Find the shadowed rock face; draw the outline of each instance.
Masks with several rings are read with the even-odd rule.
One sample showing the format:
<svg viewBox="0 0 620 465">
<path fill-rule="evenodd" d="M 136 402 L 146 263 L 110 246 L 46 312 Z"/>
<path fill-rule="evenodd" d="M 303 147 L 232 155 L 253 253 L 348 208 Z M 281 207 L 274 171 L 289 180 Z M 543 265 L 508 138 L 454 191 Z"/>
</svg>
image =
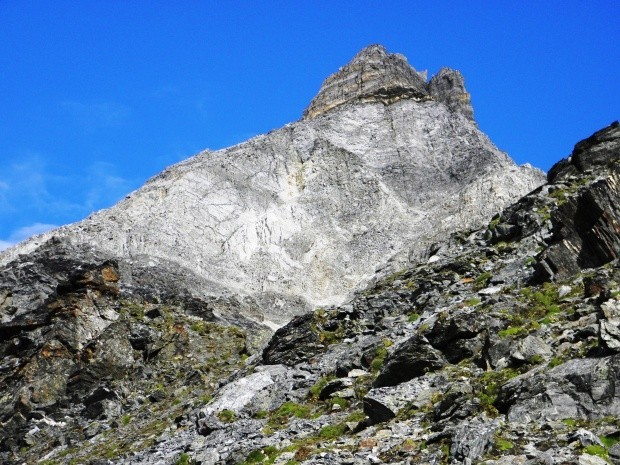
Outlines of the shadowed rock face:
<svg viewBox="0 0 620 465">
<path fill-rule="evenodd" d="M 548 206 L 530 205 L 531 208 L 543 208 L 548 212 L 552 227 L 551 246 L 545 250 L 537 266 L 538 275 L 541 280 L 562 280 L 584 269 L 597 267 L 620 257 L 620 188 L 620 176 L 618 172 L 618 152 L 620 145 L 620 126 L 615 122 L 576 145 L 569 159 L 562 160 L 552 167 L 548 174 L 550 195 L 557 201 L 558 207 L 550 213 Z M 493 234 L 497 242 L 522 236 L 538 226 L 530 221 L 531 215 L 524 211 L 523 206 L 515 205 L 503 213 Z"/>
<path fill-rule="evenodd" d="M 157 271 L 159 276 L 174 270 L 173 288 L 182 289 L 199 298 L 242 296 L 252 301 L 241 312 L 273 329 L 286 323 L 294 315 L 307 312 L 312 306 L 342 302 L 353 290 L 373 276 L 390 258 L 396 266 L 426 258 L 429 245 L 462 228 L 474 227 L 543 181 L 542 173 L 527 166 L 518 167 L 492 144 L 471 119 L 460 74 L 443 70 L 428 84 L 401 56 L 388 54 L 383 47 L 371 45 L 327 81 L 302 120 L 230 148 L 215 152 L 205 151 L 162 172 L 114 207 L 97 213 L 79 223 L 47 233 L 0 255 L 0 264 L 7 264 L 21 253 L 30 253 L 51 237 L 62 237 L 71 243 L 91 246 L 128 268 Z"/>
<path fill-rule="evenodd" d="M 604 176 L 595 175 L 607 166 L 616 167 L 618 162 L 615 156 L 620 145 L 620 125 L 616 122 L 576 145 L 570 160 L 562 162 L 550 172 L 550 180 L 557 188 L 554 193 L 560 200 L 561 206 L 553 217 L 555 243 L 546 251 L 540 267 L 541 275 L 551 278 L 561 279 L 585 268 L 596 267 L 620 257 L 620 176 L 617 169 Z M 585 180 L 594 179 L 594 183 L 586 189 L 578 189 L 578 195 L 570 196 L 566 185 L 578 175 Z"/>
<path fill-rule="evenodd" d="M 428 85 L 430 94 L 437 100 L 444 103 L 451 111 L 459 112 L 473 121 L 473 109 L 471 105 L 471 101 L 470 94 L 466 91 L 462 74 L 458 71 L 447 68 L 442 68 L 437 75 L 433 76 Z"/>
</svg>

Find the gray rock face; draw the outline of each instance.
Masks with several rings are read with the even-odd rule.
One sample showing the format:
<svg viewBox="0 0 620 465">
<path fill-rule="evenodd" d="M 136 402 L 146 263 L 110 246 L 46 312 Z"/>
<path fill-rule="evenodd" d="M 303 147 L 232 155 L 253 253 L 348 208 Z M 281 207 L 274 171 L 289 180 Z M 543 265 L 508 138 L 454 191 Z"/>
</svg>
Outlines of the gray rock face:
<svg viewBox="0 0 620 465">
<path fill-rule="evenodd" d="M 554 226 L 554 244 L 546 251 L 540 264 L 540 273 L 545 277 L 558 279 L 571 275 L 581 269 L 598 266 L 620 256 L 620 240 L 618 236 L 620 225 L 617 220 L 620 213 L 620 173 L 615 168 L 604 176 L 597 176 L 596 172 L 606 165 L 617 168 L 619 163 L 615 160 L 620 142 L 620 125 L 616 122 L 576 145 L 570 161 L 562 162 L 550 172 L 550 177 L 556 188 L 553 192 L 554 197 L 558 199 L 559 207 L 552 219 Z M 566 188 L 575 173 L 582 173 L 584 180 L 591 180 L 595 182 L 586 189 L 581 186 L 573 187 L 574 192 L 568 192 Z"/>
<path fill-rule="evenodd" d="M 466 459 L 474 460 L 479 458 L 493 443 L 493 436 L 496 430 L 499 429 L 499 421 L 483 423 L 476 421 L 475 422 L 467 423 L 460 425 L 453 439 L 451 450 L 452 457 L 464 463 Z"/>
<path fill-rule="evenodd" d="M 395 351 L 389 358 L 384 368 L 375 381 L 375 386 L 379 387 L 396 385 L 422 375 L 427 372 L 439 369 L 446 365 L 446 361 L 442 354 L 422 338 L 415 336 L 406 341 L 400 346 Z"/>
<path fill-rule="evenodd" d="M 406 58 L 399 54 L 388 54 L 385 48 L 380 45 L 371 45 L 358 53 L 351 62 L 325 80 L 318 95 L 314 98 L 304 113 L 304 118 L 309 119 L 314 118 L 332 109 L 347 103 L 376 101 L 388 104 L 404 98 L 412 98 L 418 100 L 425 100 L 429 98 L 425 76 L 418 73 L 408 63 Z"/>
<path fill-rule="evenodd" d="M 453 111 L 458 112 L 473 120 L 473 109 L 471 105 L 471 99 L 470 94 L 466 91 L 462 74 L 458 71 L 447 68 L 442 68 L 428 83 L 429 93 L 437 100 L 444 103 L 447 107 Z"/>
<path fill-rule="evenodd" d="M 304 119 L 312 119 L 342 105 L 360 102 L 380 102 L 387 105 L 402 99 L 413 99 L 418 101 L 433 100 L 444 103 L 452 112 L 459 112 L 473 121 L 473 110 L 469 93 L 465 90 L 464 79 L 460 72 L 449 68 L 442 68 L 427 84 L 425 72 L 419 73 L 409 65 L 406 58 L 399 54 L 389 54 L 382 45 L 372 45 L 359 52 L 351 62 L 326 79 L 317 95 L 304 112 Z"/>
<path fill-rule="evenodd" d="M 169 168 L 115 206 L 79 222 L 40 236 L 0 254 L 0 266 L 23 254 L 28 254 L 52 237 L 62 237 L 71 243 L 93 247 L 120 261 L 124 267 L 148 270 L 169 269 L 175 273 L 174 284 L 199 298 L 238 295 L 243 307 L 239 312 L 274 329 L 288 321 L 293 315 L 307 312 L 312 306 L 341 303 L 351 291 L 372 277 L 375 269 L 396 255 L 401 262 L 423 258 L 430 244 L 446 238 L 457 229 L 476 227 L 507 204 L 543 183 L 542 173 L 527 166 L 518 167 L 478 130 L 465 103 L 465 91 L 458 73 L 443 70 L 429 84 L 399 55 L 388 55 L 381 46 L 372 46 L 359 53 L 353 61 L 329 78 L 300 121 L 218 152 L 206 151 Z"/>
<path fill-rule="evenodd" d="M 558 419 L 572 418 L 577 419 L 588 419 L 604 417 L 606 415 L 617 416 L 620 412 L 619 393 L 616 388 L 619 366 L 618 355 L 599 359 L 572 360 L 545 373 L 531 373 L 510 381 L 503 387 L 498 404 L 501 408 L 506 402 L 510 404 L 506 417 L 511 421 L 530 421 L 541 418 Z"/>
</svg>

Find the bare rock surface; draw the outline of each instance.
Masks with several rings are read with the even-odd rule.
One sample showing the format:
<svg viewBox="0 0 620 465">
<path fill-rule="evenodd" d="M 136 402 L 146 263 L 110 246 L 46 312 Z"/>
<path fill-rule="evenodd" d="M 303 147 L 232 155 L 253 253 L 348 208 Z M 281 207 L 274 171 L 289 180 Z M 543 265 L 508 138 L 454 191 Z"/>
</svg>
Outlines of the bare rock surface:
<svg viewBox="0 0 620 465">
<path fill-rule="evenodd" d="M 332 109 L 347 103 L 376 101 L 388 104 L 404 98 L 421 101 L 429 98 L 425 75 L 419 73 L 409 65 L 406 58 L 399 54 L 388 54 L 385 48 L 380 45 L 372 45 L 362 50 L 345 66 L 325 80 L 318 95 L 314 98 L 304 113 L 304 118 L 309 119 L 314 118 Z"/>
<path fill-rule="evenodd" d="M 5 266 L 21 254 L 28 254 L 52 238 L 64 238 L 72 244 L 91 247 L 120 262 L 122 267 L 144 270 L 175 269 L 174 287 L 184 289 L 197 298 L 230 297 L 248 301 L 239 312 L 273 330 L 314 306 L 340 303 L 393 256 L 400 264 L 425 258 L 430 244 L 442 240 L 457 229 L 479 227 L 485 219 L 543 182 L 542 173 L 528 166 L 518 167 L 492 144 L 473 121 L 461 74 L 444 69 L 428 83 L 399 55 L 388 54 L 380 45 L 362 50 L 350 63 L 327 80 L 301 120 L 228 149 L 205 151 L 162 172 L 112 208 L 98 212 L 83 221 L 51 231 L 0 254 L 0 264 Z M 126 278 L 140 273 L 131 271 Z"/>
<path fill-rule="evenodd" d="M 429 248 L 430 258 L 373 280 L 341 305 L 326 306 L 295 318 L 278 330 L 260 353 L 249 337 L 264 327 L 243 316 L 261 309 L 249 296 L 196 297 L 180 287 L 189 271 L 168 269 L 170 261 L 135 256 L 133 263 L 90 245 L 72 243 L 69 237 L 58 237 L 0 268 L 0 388 L 0 459 L 1 463 L 86 464 L 230 465 L 259 463 L 320 465 L 415 464 L 598 464 L 618 462 L 620 438 L 620 358 L 618 342 L 620 314 L 620 260 L 613 255 L 619 213 L 609 201 L 591 215 L 566 215 L 564 208 L 584 198 L 613 198 L 620 164 L 620 135 L 615 123 L 577 145 L 572 157 L 553 168 L 551 180 L 494 216 L 482 229 L 460 231 Z M 580 248 L 563 248 L 561 259 L 574 265 L 561 273 L 545 273 L 558 243 L 576 232 L 590 231 L 593 217 L 606 234 L 583 234 Z M 585 250 L 607 250 L 595 264 L 577 259 Z M 223 314 L 235 319 L 247 332 L 226 323 Z"/>
<path fill-rule="evenodd" d="M 173 167 L 115 208 L 7 252 L 0 268 L 0 463 L 197 465 L 271 463 L 280 465 L 455 464 L 599 464 L 620 462 L 620 215 L 619 204 L 620 134 L 617 121 L 576 145 L 572 155 L 552 168 L 547 182 L 485 220 L 471 218 L 510 199 L 503 183 L 519 184 L 530 170 L 515 167 L 480 134 L 462 108 L 447 108 L 462 91 L 458 80 L 448 81 L 442 102 L 431 90 L 427 100 L 351 101 L 236 147 L 202 155 Z M 211 224 L 212 204 L 201 210 L 202 200 L 218 192 L 240 200 L 234 215 L 263 212 L 263 232 L 247 243 L 255 223 L 226 216 Z M 245 232 L 232 232 L 224 248 L 216 235 L 191 234 L 193 218 L 219 228 L 237 226 Z M 294 166 L 303 173 L 295 195 L 286 196 L 277 187 Z M 356 269 L 360 285 L 342 303 L 323 305 L 336 298 Z M 322 306 L 294 317 L 274 332 L 279 320 L 320 302 Z M 192 214 L 183 213 L 188 228 L 172 217 L 192 206 Z M 148 221 L 167 233 L 158 235 L 139 221 Z M 380 272 L 362 267 L 373 256 Z M 248 277 L 274 275 L 259 285 Z M 294 255 L 302 242 L 312 254 Z M 447 233 L 461 223 L 472 228 Z M 386 129 L 387 114 L 396 130 Z"/>
<path fill-rule="evenodd" d="M 467 117 L 473 120 L 473 109 L 471 105 L 471 99 L 470 94 L 465 90 L 464 78 L 459 71 L 446 68 L 442 68 L 430 81 L 428 84 L 430 94 L 437 100 L 445 103 L 447 107 L 453 111 L 459 111 Z"/>
</svg>

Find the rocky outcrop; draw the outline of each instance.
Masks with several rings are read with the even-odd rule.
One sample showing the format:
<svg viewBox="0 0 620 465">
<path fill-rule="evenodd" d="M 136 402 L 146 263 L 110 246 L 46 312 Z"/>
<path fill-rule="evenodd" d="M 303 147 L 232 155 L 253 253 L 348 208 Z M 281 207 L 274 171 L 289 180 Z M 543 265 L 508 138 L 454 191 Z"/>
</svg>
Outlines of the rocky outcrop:
<svg viewBox="0 0 620 465">
<path fill-rule="evenodd" d="M 461 113 L 473 122 L 473 110 L 471 106 L 469 93 L 465 90 L 464 79 L 460 72 L 443 67 L 427 84 L 425 72 L 420 73 L 410 66 L 405 57 L 399 54 L 389 54 L 382 45 L 371 45 L 358 53 L 351 62 L 326 79 L 317 95 L 303 113 L 303 119 L 312 119 L 342 105 L 364 102 L 378 102 L 388 105 L 402 99 L 411 99 L 419 101 L 434 100 L 441 102 L 451 111 Z"/>
<path fill-rule="evenodd" d="M 535 220 L 539 215 L 528 212 L 525 208 L 525 202 L 530 202 L 530 209 L 542 210 L 551 222 L 549 230 L 550 245 L 541 256 L 536 268 L 541 280 L 556 279 L 561 280 L 573 275 L 583 269 L 597 267 L 617 258 L 620 253 L 619 193 L 618 188 L 619 178 L 617 162 L 617 147 L 620 136 L 620 126 L 615 122 L 576 145 L 570 159 L 559 161 L 549 172 L 549 184 L 545 188 L 551 201 L 541 202 L 539 198 L 527 197 L 498 217 L 492 233 L 495 241 L 512 240 L 530 234 L 540 227 L 540 222 Z"/>
<path fill-rule="evenodd" d="M 563 420 L 568 419 L 589 421 L 603 418 L 607 416 L 617 416 L 620 411 L 620 392 L 616 391 L 616 383 L 620 376 L 618 369 L 618 355 L 607 357 L 579 359 L 571 360 L 546 372 L 534 371 L 512 379 L 503 386 L 496 402 L 499 409 L 505 411 L 507 419 L 512 422 L 531 422 L 542 419 L 549 420 Z"/>
<path fill-rule="evenodd" d="M 229 327 L 213 314 L 217 304 L 198 300 L 181 292 L 170 294 L 161 286 L 161 294 L 146 293 L 138 286 L 130 287 L 119 263 L 90 248 L 76 248 L 61 240 L 52 240 L 28 257 L 23 257 L 0 269 L 0 384 L 3 394 L 0 400 L 0 454 L 2 463 L 15 463 L 15 451 L 26 451 L 27 463 L 39 459 L 55 446 L 70 448 L 83 441 L 140 418 L 142 428 L 150 428 L 154 432 L 162 432 L 173 423 L 179 408 L 174 399 L 206 398 L 217 386 L 217 382 L 239 366 L 251 346 L 244 333 L 236 327 Z M 127 441 L 139 443 L 140 431 L 128 432 Z M 158 404 L 157 414 L 147 412 L 151 404 Z"/>
<path fill-rule="evenodd" d="M 451 110 L 455 112 L 459 112 L 473 121 L 473 111 L 470 94 L 466 91 L 464 83 L 464 78 L 459 71 L 446 68 L 442 68 L 436 75 L 432 77 L 428 84 L 429 93 L 435 99 L 445 104 Z"/>
<path fill-rule="evenodd" d="M 385 48 L 380 45 L 371 45 L 358 53 L 351 62 L 326 79 L 317 95 L 303 113 L 305 119 L 314 118 L 344 104 L 362 102 L 378 102 L 389 104 L 402 99 L 414 99 L 420 101 L 430 98 L 426 84 L 426 78 L 409 65 L 406 58 L 399 54 L 388 54 Z"/>
<path fill-rule="evenodd" d="M 546 251 L 540 267 L 541 274 L 551 278 L 556 276 L 560 279 L 571 275 L 581 269 L 596 267 L 615 259 L 620 255 L 620 223 L 619 219 L 620 191 L 618 185 L 620 181 L 619 170 L 613 169 L 604 176 L 599 175 L 601 168 L 611 164 L 613 168 L 617 163 L 614 156 L 620 136 L 620 127 L 617 122 L 576 145 L 569 162 L 563 162 L 551 172 L 550 176 L 554 189 L 553 194 L 561 205 L 552 218 L 554 226 L 554 244 Z M 585 186 L 574 185 L 575 174 L 568 173 L 579 173 L 582 184 L 589 180 L 595 181 Z M 566 190 L 571 188 L 577 192 L 569 196 Z"/>
<path fill-rule="evenodd" d="M 375 381 L 374 386 L 393 386 L 420 376 L 425 373 L 439 369 L 446 365 L 446 361 L 441 352 L 435 349 L 425 340 L 417 335 L 415 335 L 403 343 L 392 353 L 381 372 Z"/>
</svg>

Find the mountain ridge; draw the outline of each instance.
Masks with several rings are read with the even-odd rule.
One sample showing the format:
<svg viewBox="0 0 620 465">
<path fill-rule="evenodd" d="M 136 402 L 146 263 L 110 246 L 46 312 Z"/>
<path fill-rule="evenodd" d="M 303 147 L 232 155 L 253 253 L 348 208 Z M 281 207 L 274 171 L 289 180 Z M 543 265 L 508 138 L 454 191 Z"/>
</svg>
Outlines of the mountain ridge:
<svg viewBox="0 0 620 465">
<path fill-rule="evenodd" d="M 518 167 L 489 141 L 470 118 L 469 102 L 459 73 L 443 71 L 427 85 L 403 57 L 388 54 L 383 47 L 372 46 L 364 50 L 330 79 L 331 88 L 342 88 L 357 72 L 372 74 L 362 99 L 354 92 L 350 103 L 333 106 L 325 86 L 317 96 L 330 109 L 218 152 L 206 151 L 167 169 L 113 207 L 94 214 L 81 222 L 55 230 L 0 254 L 0 264 L 6 264 L 22 252 L 30 252 L 51 237 L 65 237 L 74 244 L 85 243 L 123 261 L 156 268 L 175 265 L 189 270 L 187 282 L 178 284 L 201 298 L 242 294 L 255 301 L 265 314 L 264 325 L 274 328 L 315 306 L 341 302 L 393 256 L 396 262 L 422 258 L 430 245 L 460 227 L 473 225 L 543 182 L 543 174 L 529 167 Z M 403 98 L 385 103 L 381 99 L 390 86 L 402 87 L 402 74 L 428 95 L 428 99 Z M 367 99 L 368 95 L 378 96 L 379 100 Z"/>
<path fill-rule="evenodd" d="M 330 107 L 329 98 L 319 99 L 324 112 L 218 152 L 204 152 L 164 171 L 118 205 L 77 224 L 56 230 L 0 255 L 0 460 L 8 464 L 196 464 L 359 465 L 371 463 L 534 464 L 573 463 L 597 465 L 620 459 L 620 423 L 608 413 L 620 412 L 618 381 L 620 374 L 619 168 L 620 130 L 617 122 L 577 144 L 571 157 L 553 166 L 544 185 L 539 171 L 518 167 L 482 134 L 468 114 L 469 99 L 460 76 L 449 70 L 438 72 L 435 95 L 427 83 L 428 98 L 386 100 L 385 83 L 377 85 L 377 99 L 358 98 Z M 359 54 L 341 76 L 345 90 L 362 57 L 375 56 L 372 67 L 403 60 L 374 45 Z"/>
</svg>

